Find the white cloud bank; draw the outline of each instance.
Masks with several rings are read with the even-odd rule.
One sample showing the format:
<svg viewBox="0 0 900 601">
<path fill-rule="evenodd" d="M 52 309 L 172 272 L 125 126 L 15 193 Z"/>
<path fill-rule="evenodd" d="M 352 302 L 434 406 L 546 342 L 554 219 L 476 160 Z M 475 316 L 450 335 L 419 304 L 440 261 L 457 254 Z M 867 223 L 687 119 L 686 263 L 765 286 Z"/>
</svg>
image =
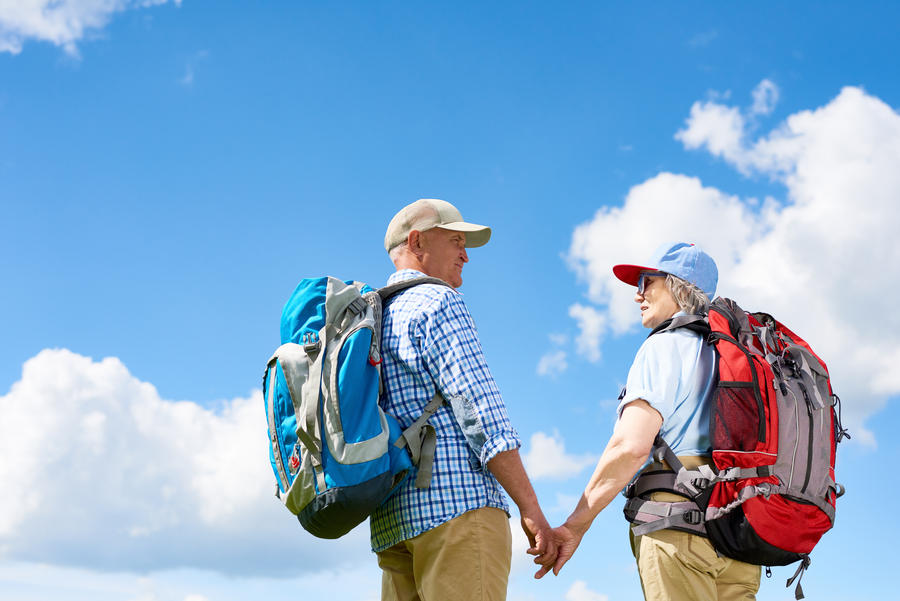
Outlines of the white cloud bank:
<svg viewBox="0 0 900 601">
<path fill-rule="evenodd" d="M 169 0 L 0 0 L 0 52 L 21 53 L 24 42 L 30 39 L 48 42 L 65 49 L 68 54 L 77 55 L 76 43 L 89 33 L 100 30 L 108 24 L 114 14 L 130 9 L 166 4 Z M 182 0 L 172 0 L 175 5 L 180 6 Z"/>
<path fill-rule="evenodd" d="M 546 479 L 551 480 L 565 480 L 579 474 L 584 468 L 594 466 L 599 459 L 598 455 L 589 454 L 575 455 L 566 453 L 564 441 L 557 430 L 551 436 L 541 432 L 537 432 L 531 436 L 528 450 L 523 456 L 523 460 L 527 473 L 532 480 Z"/>
<path fill-rule="evenodd" d="M 595 592 L 589 589 L 586 582 L 581 580 L 576 580 L 566 593 L 565 597 L 566 601 L 608 601 L 609 597 L 606 595 Z"/>
<path fill-rule="evenodd" d="M 747 124 L 753 113 L 771 111 L 778 89 L 767 84 L 757 88 L 749 115 L 714 101 L 693 104 L 685 127 L 675 135 L 689 149 L 705 149 L 744 173 L 768 176 L 786 187 L 785 201 L 744 199 L 703 184 L 698 178 L 664 172 L 630 189 L 622 207 L 600 209 L 590 221 L 575 228 L 569 253 L 570 263 L 586 286 L 596 310 L 609 320 L 604 327 L 618 335 L 633 328 L 639 321 L 631 288 L 615 281 L 610 269 L 615 263 L 644 261 L 663 240 L 682 240 L 700 243 L 717 261 L 720 272 L 719 293 L 736 299 L 745 309 L 769 311 L 806 339 L 829 365 L 835 390 L 844 399 L 844 419 L 857 441 L 874 442 L 863 421 L 881 408 L 889 397 L 900 392 L 900 315 L 890 301 L 900 293 L 894 267 L 900 262 L 900 129 L 900 115 L 888 105 L 859 88 L 848 87 L 822 108 L 797 112 L 770 133 L 750 141 Z M 582 336 L 600 340 L 604 334 L 583 327 Z M 597 356 L 593 349 L 581 350 L 589 360 Z"/>
<path fill-rule="evenodd" d="M 274 496 L 274 479 L 269 466 L 265 417 L 260 393 L 227 402 L 218 412 L 193 403 L 162 400 L 154 387 L 133 377 L 118 359 L 108 358 L 98 362 L 65 350 L 45 350 L 24 364 L 22 377 L 0 401 L 0 483 L 0 559 L 82 567 L 98 570 L 152 571 L 178 567 L 214 570 L 233 575 L 293 575 L 362 562 L 374 562 L 368 548 L 368 528 L 363 525 L 339 541 L 323 541 L 309 536 Z"/>
</svg>

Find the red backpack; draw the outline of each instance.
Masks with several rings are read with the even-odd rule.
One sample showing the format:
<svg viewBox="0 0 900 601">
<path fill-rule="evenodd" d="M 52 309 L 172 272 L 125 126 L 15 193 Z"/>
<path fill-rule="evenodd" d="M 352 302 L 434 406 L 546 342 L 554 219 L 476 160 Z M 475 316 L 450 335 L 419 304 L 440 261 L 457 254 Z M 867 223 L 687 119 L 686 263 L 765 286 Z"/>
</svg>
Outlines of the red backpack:
<svg viewBox="0 0 900 601">
<path fill-rule="evenodd" d="M 716 384 L 711 400 L 710 429 L 713 465 L 687 471 L 661 437 L 654 442 L 653 456 L 658 462 L 664 459 L 672 469 L 641 473 L 626 489 L 625 517 L 632 522 L 635 536 L 667 527 L 707 536 L 719 554 L 755 565 L 771 566 L 802 562 L 786 586 L 797 580 L 796 599 L 804 598 L 799 579 L 810 563 L 809 552 L 834 523 L 836 499 L 845 492 L 835 481 L 835 451 L 838 441 L 850 435 L 841 427 L 839 398 L 833 394 L 826 365 L 802 339 L 767 313 L 746 313 L 734 301 L 719 297 L 711 304 L 708 319 L 697 315 L 680 315 L 660 325 L 651 334 L 684 326 L 706 337 L 717 353 Z M 650 500 L 651 492 L 673 492 L 687 498 L 684 502 L 669 503 Z"/>
</svg>

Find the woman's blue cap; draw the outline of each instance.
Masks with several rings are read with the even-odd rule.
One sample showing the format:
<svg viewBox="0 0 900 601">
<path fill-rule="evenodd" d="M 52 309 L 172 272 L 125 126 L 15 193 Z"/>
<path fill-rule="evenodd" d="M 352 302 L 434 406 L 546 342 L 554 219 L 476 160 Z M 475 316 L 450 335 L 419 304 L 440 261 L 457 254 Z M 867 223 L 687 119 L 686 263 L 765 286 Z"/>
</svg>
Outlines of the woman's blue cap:
<svg viewBox="0 0 900 601">
<path fill-rule="evenodd" d="M 676 276 L 693 284 L 703 291 L 710 299 L 714 297 L 717 285 L 718 271 L 714 260 L 697 245 L 693 244 L 680 242 L 674 243 L 669 242 L 660 246 L 654 253 L 649 266 L 644 266 L 620 264 L 613 267 L 614 275 L 623 282 L 636 286 L 641 272 L 646 271 L 659 271 Z"/>
</svg>

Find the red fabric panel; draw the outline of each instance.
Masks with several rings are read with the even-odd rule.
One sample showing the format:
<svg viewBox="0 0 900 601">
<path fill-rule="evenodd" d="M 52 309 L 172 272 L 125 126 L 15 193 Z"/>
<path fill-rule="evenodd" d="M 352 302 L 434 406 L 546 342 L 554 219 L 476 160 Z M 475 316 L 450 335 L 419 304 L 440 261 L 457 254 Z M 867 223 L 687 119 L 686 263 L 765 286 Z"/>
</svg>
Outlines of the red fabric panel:
<svg viewBox="0 0 900 601">
<path fill-rule="evenodd" d="M 788 551 L 798 553 L 809 553 L 825 532 L 830 529 L 832 524 L 827 515 L 815 506 L 788 500 L 779 495 L 772 495 L 767 500 L 764 496 L 750 499 L 743 504 L 744 514 L 756 533 L 768 543 Z"/>
</svg>

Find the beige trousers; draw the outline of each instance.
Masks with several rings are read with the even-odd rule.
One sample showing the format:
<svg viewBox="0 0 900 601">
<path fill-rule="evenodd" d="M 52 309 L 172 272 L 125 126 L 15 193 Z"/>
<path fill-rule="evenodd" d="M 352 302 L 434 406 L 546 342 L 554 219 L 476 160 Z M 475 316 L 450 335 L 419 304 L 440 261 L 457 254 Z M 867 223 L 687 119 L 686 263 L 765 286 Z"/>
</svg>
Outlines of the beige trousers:
<svg viewBox="0 0 900 601">
<path fill-rule="evenodd" d="M 431 530 L 377 553 L 378 563 L 383 570 L 382 585 L 382 601 L 504 601 L 506 596 L 511 556 L 511 535 L 507 513 L 499 509 L 486 507 L 467 512 Z"/>
<path fill-rule="evenodd" d="M 644 596 L 647 601 L 753 601 L 759 588 L 761 572 L 761 567 L 728 558 L 718 556 L 711 543 L 702 536 L 666 529 L 631 538 L 633 552 L 637 561 Z"/>
</svg>

